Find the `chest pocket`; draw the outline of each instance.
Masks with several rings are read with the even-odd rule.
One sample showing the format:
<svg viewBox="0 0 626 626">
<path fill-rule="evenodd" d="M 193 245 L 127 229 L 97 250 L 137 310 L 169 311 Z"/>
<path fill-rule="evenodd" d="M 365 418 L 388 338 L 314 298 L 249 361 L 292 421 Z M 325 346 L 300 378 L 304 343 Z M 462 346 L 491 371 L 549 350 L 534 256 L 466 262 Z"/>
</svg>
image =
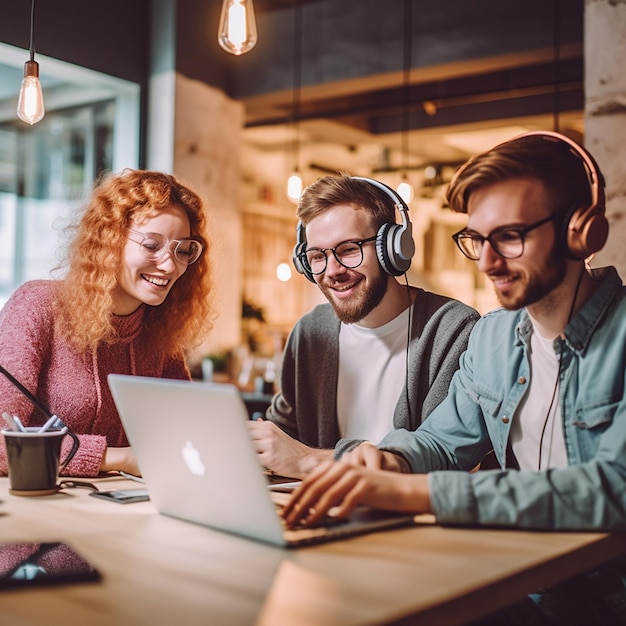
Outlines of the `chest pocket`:
<svg viewBox="0 0 626 626">
<path fill-rule="evenodd" d="M 612 423 L 619 404 L 619 400 L 614 402 L 577 407 L 573 421 L 573 425 L 581 429 L 590 430 L 598 430 L 605 431 Z"/>
<path fill-rule="evenodd" d="M 471 400 L 480 406 L 484 414 L 496 417 L 498 416 L 502 403 L 502 399 L 496 396 L 492 390 L 487 390 L 486 388 L 479 385 L 474 385 L 470 391 L 469 395 Z"/>
<path fill-rule="evenodd" d="M 620 403 L 614 402 L 577 407 L 572 423 L 576 428 L 575 432 L 579 448 L 580 458 L 583 462 L 596 456 L 599 447 L 605 433 L 613 424 L 616 412 Z M 609 441 L 602 445 L 612 445 Z"/>
</svg>

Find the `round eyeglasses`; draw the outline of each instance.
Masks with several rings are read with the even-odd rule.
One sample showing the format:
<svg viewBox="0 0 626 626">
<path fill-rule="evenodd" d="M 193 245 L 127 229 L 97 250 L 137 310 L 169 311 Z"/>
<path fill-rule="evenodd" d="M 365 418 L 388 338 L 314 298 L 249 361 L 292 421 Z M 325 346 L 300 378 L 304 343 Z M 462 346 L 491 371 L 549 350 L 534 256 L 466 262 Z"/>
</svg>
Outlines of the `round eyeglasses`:
<svg viewBox="0 0 626 626">
<path fill-rule="evenodd" d="M 201 255 L 203 250 L 202 244 L 193 238 L 184 238 L 177 240 L 171 240 L 164 236 L 158 233 L 142 233 L 138 231 L 130 230 L 128 231 L 141 239 L 137 240 L 129 236 L 128 239 L 138 244 L 143 255 L 147 259 L 153 261 L 157 261 L 164 257 L 169 250 L 177 262 L 186 265 L 190 265 L 197 261 Z"/>
<path fill-rule="evenodd" d="M 362 246 L 367 243 L 375 241 L 377 237 L 376 235 L 369 238 L 355 241 L 353 240 L 345 241 L 332 248 L 324 248 L 326 249 L 314 248 L 306 249 L 300 256 L 301 261 L 312 275 L 317 275 L 321 274 L 326 270 L 328 257 L 327 252 L 331 251 L 339 264 L 348 269 L 354 269 L 360 266 L 363 261 L 363 251 Z"/>
<path fill-rule="evenodd" d="M 464 229 L 451 236 L 462 253 L 470 260 L 479 260 L 482 253 L 484 242 L 488 241 L 497 254 L 507 259 L 519 258 L 524 253 L 524 244 L 527 233 L 557 218 L 559 214 L 554 214 L 539 221 L 524 227 L 507 227 L 496 229 L 485 237 L 473 231 Z"/>
</svg>

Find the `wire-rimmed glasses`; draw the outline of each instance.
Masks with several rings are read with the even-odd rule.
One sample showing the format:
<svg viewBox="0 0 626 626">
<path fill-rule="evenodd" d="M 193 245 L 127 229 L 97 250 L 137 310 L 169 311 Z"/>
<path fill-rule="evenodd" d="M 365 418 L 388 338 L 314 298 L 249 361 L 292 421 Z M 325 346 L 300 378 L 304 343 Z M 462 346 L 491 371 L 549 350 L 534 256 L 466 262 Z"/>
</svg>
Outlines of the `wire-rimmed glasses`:
<svg viewBox="0 0 626 626">
<path fill-rule="evenodd" d="M 129 236 L 128 239 L 138 244 L 143 255 L 147 259 L 153 261 L 158 261 L 170 250 L 175 260 L 180 263 L 186 265 L 190 265 L 197 261 L 201 255 L 203 250 L 202 244 L 198 241 L 192 238 L 184 238 L 177 240 L 171 240 L 161 234 L 152 232 L 144 233 L 130 229 L 129 232 L 141 238 L 137 240 Z"/>
<path fill-rule="evenodd" d="M 322 249 L 318 248 L 307 248 L 300 256 L 301 261 L 312 275 L 317 275 L 321 274 L 326 270 L 328 257 L 327 253 L 331 252 L 339 264 L 348 269 L 354 269 L 360 266 L 363 261 L 363 251 L 362 246 L 367 243 L 375 241 L 377 237 L 376 235 L 362 240 L 350 240 L 339 243 L 336 247 Z"/>
<path fill-rule="evenodd" d="M 520 227 L 505 227 L 496 229 L 485 237 L 473 231 L 464 229 L 451 236 L 462 253 L 470 260 L 479 260 L 483 249 L 484 242 L 488 241 L 494 250 L 502 257 L 508 259 L 518 258 L 523 254 L 525 238 L 528 233 L 544 224 L 557 218 L 558 214 L 553 214 L 528 226 Z"/>
</svg>

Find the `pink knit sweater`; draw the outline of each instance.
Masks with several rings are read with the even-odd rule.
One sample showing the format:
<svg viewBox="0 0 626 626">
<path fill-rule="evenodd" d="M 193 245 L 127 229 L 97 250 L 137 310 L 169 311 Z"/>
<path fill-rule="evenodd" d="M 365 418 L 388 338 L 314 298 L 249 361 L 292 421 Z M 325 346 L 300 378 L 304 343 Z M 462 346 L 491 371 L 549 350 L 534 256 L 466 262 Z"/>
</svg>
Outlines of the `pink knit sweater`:
<svg viewBox="0 0 626 626">
<path fill-rule="evenodd" d="M 77 354 L 56 332 L 52 311 L 52 295 L 53 281 L 38 280 L 26 283 L 17 289 L 0 312 L 0 364 L 24 385 L 53 413 L 62 419 L 69 428 L 80 437 L 80 449 L 64 471 L 64 475 L 92 477 L 97 475 L 107 446 L 122 447 L 129 445 L 110 392 L 106 378 L 109 373 L 115 373 L 190 380 L 189 370 L 181 357 L 166 356 L 153 348 L 149 334 L 143 329 L 144 305 L 128 316 L 114 318 L 114 325 L 121 338 L 113 344 L 100 346 L 95 353 L 85 356 Z M 25 425 L 42 425 L 47 418 L 0 373 L 0 411 L 19 416 Z M 0 474 L 7 474 L 5 439 L 0 436 Z M 62 458 L 71 445 L 70 437 L 65 437 Z"/>
</svg>

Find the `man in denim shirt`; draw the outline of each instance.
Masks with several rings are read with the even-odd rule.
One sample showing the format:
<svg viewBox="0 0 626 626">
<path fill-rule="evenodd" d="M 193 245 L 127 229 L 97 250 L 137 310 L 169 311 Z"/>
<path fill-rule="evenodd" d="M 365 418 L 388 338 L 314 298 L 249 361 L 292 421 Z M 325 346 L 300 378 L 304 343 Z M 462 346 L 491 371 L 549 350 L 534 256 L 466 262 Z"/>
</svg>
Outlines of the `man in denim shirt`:
<svg viewBox="0 0 626 626">
<path fill-rule="evenodd" d="M 334 504 L 344 514 L 360 503 L 391 510 L 434 513 L 439 523 L 483 525 L 550 530 L 626 530 L 626 402 L 625 398 L 626 290 L 614 268 L 591 270 L 584 260 L 602 248 L 608 236 L 602 175 L 590 154 L 563 135 L 546 131 L 521 135 L 470 160 L 454 177 L 447 195 L 452 210 L 469 214 L 467 226 L 453 237 L 460 249 L 492 282 L 502 308 L 485 315 L 474 328 L 447 398 L 415 432 L 400 430 L 389 433 L 377 447 L 364 443 L 337 463 L 323 465 L 304 481 L 284 514 L 291 525 L 301 518 L 312 524 Z M 562 585 L 494 617 L 493 623 L 574 624 L 626 624 L 625 566 L 618 561 Z M 492 449 L 500 469 L 469 472 Z"/>
</svg>

